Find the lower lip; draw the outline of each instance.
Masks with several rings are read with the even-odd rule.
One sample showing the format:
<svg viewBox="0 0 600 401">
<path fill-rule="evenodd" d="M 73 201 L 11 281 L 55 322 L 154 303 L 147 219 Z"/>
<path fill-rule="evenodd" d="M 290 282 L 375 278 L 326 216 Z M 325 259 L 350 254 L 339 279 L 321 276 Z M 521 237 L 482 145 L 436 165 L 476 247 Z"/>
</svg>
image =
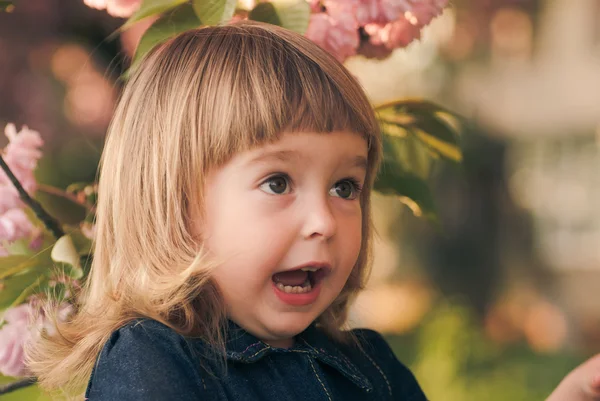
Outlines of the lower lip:
<svg viewBox="0 0 600 401">
<path fill-rule="evenodd" d="M 316 301 L 319 295 L 321 286 L 319 281 L 309 292 L 305 293 L 287 293 L 281 290 L 272 281 L 272 285 L 275 293 L 281 301 L 287 304 L 295 306 L 302 306 L 311 304 Z"/>
</svg>

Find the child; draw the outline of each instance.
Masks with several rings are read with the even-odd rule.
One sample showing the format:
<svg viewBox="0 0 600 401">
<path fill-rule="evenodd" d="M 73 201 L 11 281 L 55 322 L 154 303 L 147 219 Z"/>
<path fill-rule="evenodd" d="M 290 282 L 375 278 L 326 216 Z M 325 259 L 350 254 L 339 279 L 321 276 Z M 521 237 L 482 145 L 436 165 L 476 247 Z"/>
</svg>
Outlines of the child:
<svg viewBox="0 0 600 401">
<path fill-rule="evenodd" d="M 371 236 L 370 195 L 381 154 L 381 139 L 372 106 L 356 81 L 336 60 L 302 36 L 271 25 L 245 22 L 185 32 L 154 49 L 129 79 L 111 124 L 101 163 L 94 260 L 77 315 L 67 324 L 59 326 L 60 336 L 39 341 L 29 350 L 30 366 L 44 388 L 83 393 L 88 400 L 348 400 L 426 400 L 411 372 L 397 360 L 382 336 L 371 330 L 343 331 L 349 302 L 364 285 L 369 270 Z"/>
<path fill-rule="evenodd" d="M 600 355 L 597 355 L 575 369 L 565 378 L 546 401 L 596 400 L 600 400 Z"/>
</svg>

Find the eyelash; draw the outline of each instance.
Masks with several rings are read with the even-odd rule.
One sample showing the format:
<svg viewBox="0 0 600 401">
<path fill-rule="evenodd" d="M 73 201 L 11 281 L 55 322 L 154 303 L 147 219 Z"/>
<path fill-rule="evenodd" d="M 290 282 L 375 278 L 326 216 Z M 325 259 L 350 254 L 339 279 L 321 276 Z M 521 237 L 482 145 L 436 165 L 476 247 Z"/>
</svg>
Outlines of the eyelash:
<svg viewBox="0 0 600 401">
<path fill-rule="evenodd" d="M 348 200 L 353 200 L 359 197 L 363 189 L 361 183 L 355 178 L 351 177 L 347 177 L 336 182 L 333 188 L 340 183 L 345 182 L 350 183 L 353 188 L 354 194 L 355 195 L 352 199 L 346 198 L 341 198 Z M 290 186 L 292 181 L 288 174 L 282 173 L 275 173 L 267 178 L 263 181 L 261 183 L 259 187 L 261 187 L 276 178 L 284 178 L 288 186 Z M 281 194 L 274 194 L 277 195 L 283 195 Z"/>
<path fill-rule="evenodd" d="M 344 181 L 349 182 L 354 188 L 354 190 L 356 193 L 357 198 L 360 194 L 362 190 L 362 186 L 360 182 L 356 179 L 352 177 L 348 177 L 341 180 L 336 183 L 337 184 Z"/>
</svg>

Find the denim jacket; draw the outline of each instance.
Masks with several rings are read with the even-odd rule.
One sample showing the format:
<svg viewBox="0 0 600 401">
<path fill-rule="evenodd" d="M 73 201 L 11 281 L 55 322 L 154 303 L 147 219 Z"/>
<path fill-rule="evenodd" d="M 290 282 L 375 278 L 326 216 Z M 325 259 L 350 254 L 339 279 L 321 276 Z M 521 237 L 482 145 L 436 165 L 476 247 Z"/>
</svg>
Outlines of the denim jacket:
<svg viewBox="0 0 600 401">
<path fill-rule="evenodd" d="M 363 348 L 338 345 L 313 324 L 296 337 L 295 345 L 288 349 L 271 347 L 230 321 L 226 345 L 227 374 L 220 375 L 209 372 L 210 359 L 203 360 L 198 356 L 205 354 L 207 345 L 198 339 L 185 338 L 166 326 L 154 320 L 144 319 L 131 322 L 113 333 L 99 355 L 85 394 L 87 401 L 131 401 L 135 400 L 178 401 L 218 401 L 233 400 L 256 401 L 336 400 L 353 401 L 371 400 L 384 401 L 427 401 L 411 372 L 399 362 L 382 336 L 373 330 L 360 329 L 354 330 Z"/>
</svg>

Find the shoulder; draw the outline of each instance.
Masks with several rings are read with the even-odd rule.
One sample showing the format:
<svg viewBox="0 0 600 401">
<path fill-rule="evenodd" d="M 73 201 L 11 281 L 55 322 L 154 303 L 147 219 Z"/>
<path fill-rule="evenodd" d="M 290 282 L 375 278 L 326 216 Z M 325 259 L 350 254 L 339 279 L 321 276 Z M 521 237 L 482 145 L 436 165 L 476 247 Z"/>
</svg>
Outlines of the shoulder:
<svg viewBox="0 0 600 401">
<path fill-rule="evenodd" d="M 130 400 L 147 398 L 151 395 L 156 400 L 168 400 L 172 399 L 185 400 L 197 399 L 204 384 L 200 376 L 199 363 L 194 357 L 184 337 L 162 323 L 148 319 L 137 319 L 114 331 L 100 352 L 87 388 L 86 397 L 90 400 L 107 400 L 111 399 Z"/>
<path fill-rule="evenodd" d="M 128 323 L 112 333 L 108 341 L 104 346 L 102 354 L 106 357 L 110 355 L 114 350 L 118 350 L 122 351 L 121 348 L 126 348 L 128 352 L 135 352 L 135 350 L 147 348 L 153 346 L 175 345 L 175 348 L 181 348 L 185 347 L 185 338 L 169 327 L 157 321 L 150 319 L 137 319 Z"/>
<path fill-rule="evenodd" d="M 364 328 L 351 330 L 358 341 L 358 347 L 354 347 L 354 355 L 359 360 L 363 370 L 371 372 L 369 376 L 379 379 L 387 392 L 393 395 L 393 399 L 412 401 L 426 401 L 426 398 L 415 377 L 408 367 L 399 361 L 383 335 L 376 331 Z"/>
</svg>

